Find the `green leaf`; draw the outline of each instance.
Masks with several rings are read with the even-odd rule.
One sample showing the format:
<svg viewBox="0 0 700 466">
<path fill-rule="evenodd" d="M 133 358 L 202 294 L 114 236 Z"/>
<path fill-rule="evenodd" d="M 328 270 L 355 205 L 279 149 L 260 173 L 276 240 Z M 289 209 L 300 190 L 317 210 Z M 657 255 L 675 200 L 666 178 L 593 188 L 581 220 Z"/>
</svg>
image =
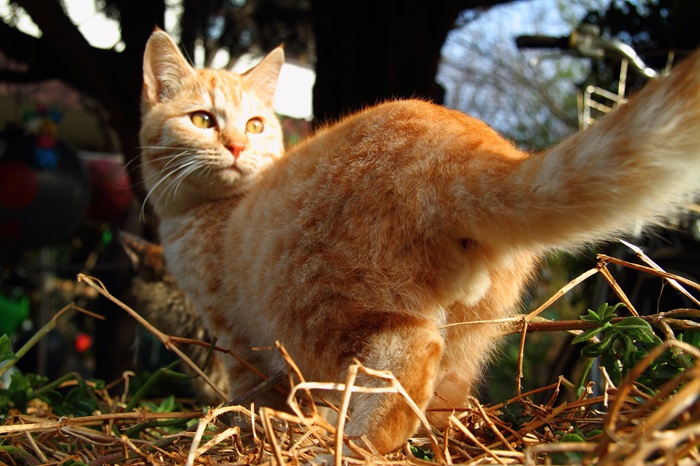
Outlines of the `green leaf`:
<svg viewBox="0 0 700 466">
<path fill-rule="evenodd" d="M 609 306 L 608 303 L 604 303 L 598 308 L 597 312 L 587 308 L 588 315 L 584 315 L 580 317 L 580 319 L 589 322 L 595 322 L 600 324 L 604 324 L 608 322 L 617 316 L 616 312 L 619 307 L 625 305 L 622 303 L 618 303 L 613 306 Z"/>
<path fill-rule="evenodd" d="M 615 323 L 612 327 L 617 331 L 628 335 L 639 341 L 647 343 L 655 343 L 656 337 L 650 324 L 642 318 L 631 316 L 623 319 L 619 322 Z"/>
<path fill-rule="evenodd" d="M 409 444 L 409 448 L 413 456 L 419 459 L 427 461 L 434 461 L 434 455 L 432 451 L 415 446 L 416 445 Z"/>
<path fill-rule="evenodd" d="M 600 356 L 600 364 L 605 368 L 615 384 L 619 383 L 623 375 L 622 370 L 622 366 L 620 362 L 615 355 L 607 353 Z"/>
<path fill-rule="evenodd" d="M 15 372 L 11 374 L 11 378 L 9 388 L 12 392 L 16 392 L 30 390 L 31 386 L 29 379 L 23 374 L 19 372 Z"/>
<path fill-rule="evenodd" d="M 589 322 L 597 323 L 602 325 L 604 323 L 601 318 L 600 318 L 596 312 L 590 309 L 587 309 L 587 311 L 588 315 L 583 315 L 579 318 L 584 321 Z"/>
<path fill-rule="evenodd" d="M 26 391 L 10 391 L 9 398 L 11 403 L 13 407 L 21 411 L 25 411 L 29 398 Z"/>
<path fill-rule="evenodd" d="M 11 360 L 16 357 L 12 351 L 12 345 L 10 340 L 7 334 L 3 334 L 0 338 L 0 363 L 7 360 Z"/>
<path fill-rule="evenodd" d="M 612 306 L 611 311 L 612 314 L 617 314 L 618 307 L 619 308 L 625 308 L 626 306 L 624 303 L 620 302 L 619 302 Z"/>
<path fill-rule="evenodd" d="M 651 329 L 650 324 L 642 318 L 634 316 L 624 318 L 620 321 L 612 325 L 620 329 L 643 329 L 641 330 Z"/>
<path fill-rule="evenodd" d="M 602 332 L 609 324 L 605 324 L 599 327 L 590 329 L 584 331 L 573 339 L 572 344 L 580 343 L 588 340 L 592 338 Z"/>
<path fill-rule="evenodd" d="M 8 410 L 12 407 L 9 390 L 0 388 L 0 417 L 5 414 L 6 414 Z"/>
<path fill-rule="evenodd" d="M 651 325 L 645 320 L 640 317 L 631 316 L 625 318 L 613 325 L 617 329 L 624 331 L 628 331 L 633 330 L 645 332 L 652 332 Z"/>
<path fill-rule="evenodd" d="M 679 375 L 684 371 L 680 367 L 665 364 L 660 367 L 655 368 L 653 372 L 654 379 L 661 382 L 669 380 Z"/>
<path fill-rule="evenodd" d="M 593 358 L 601 356 L 612 344 L 615 338 L 609 337 L 597 343 L 592 344 L 585 347 L 581 349 L 581 355 L 585 357 L 591 357 Z"/>
<path fill-rule="evenodd" d="M 583 442 L 587 441 L 580 435 L 575 433 L 567 433 L 569 434 L 565 434 L 561 437 L 560 442 Z"/>
<path fill-rule="evenodd" d="M 634 356 L 638 349 L 633 338 L 628 335 L 625 335 L 620 338 L 624 343 L 624 351 L 625 355 L 631 359 Z"/>
<path fill-rule="evenodd" d="M 700 347 L 700 332 L 691 330 L 683 333 L 678 336 L 678 339 L 696 347 Z"/>
<path fill-rule="evenodd" d="M 604 321 L 609 318 L 614 314 L 614 308 L 612 308 L 607 304 L 609 303 L 603 303 L 598 309 L 597 315 Z"/>
<path fill-rule="evenodd" d="M 4 445 L 0 445 L 0 451 L 4 453 L 3 455 L 3 459 L 7 456 L 13 460 L 12 463 L 14 464 L 33 465 L 37 465 L 41 464 L 38 459 L 33 456 L 22 449 L 14 446 Z"/>
<path fill-rule="evenodd" d="M 583 452 L 577 452 L 573 451 L 571 452 L 561 452 L 551 453 L 549 457 L 552 464 L 580 464 L 584 456 Z M 562 436 L 559 442 L 571 442 L 584 443 L 586 442 L 584 438 L 578 434 L 574 433 L 570 433 Z"/>
<path fill-rule="evenodd" d="M 160 412 L 171 412 L 175 410 L 176 405 L 175 401 L 175 397 L 172 395 L 170 395 L 163 400 L 158 407 L 157 411 Z"/>
</svg>

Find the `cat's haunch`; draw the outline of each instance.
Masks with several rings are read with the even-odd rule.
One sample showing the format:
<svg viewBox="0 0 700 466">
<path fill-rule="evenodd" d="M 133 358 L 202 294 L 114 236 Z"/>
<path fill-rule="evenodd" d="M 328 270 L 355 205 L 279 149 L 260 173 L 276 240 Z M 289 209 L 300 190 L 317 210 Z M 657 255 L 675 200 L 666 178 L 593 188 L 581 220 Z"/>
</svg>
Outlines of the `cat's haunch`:
<svg viewBox="0 0 700 466">
<path fill-rule="evenodd" d="M 572 249 L 616 235 L 672 214 L 682 197 L 696 191 L 700 172 L 700 55 L 695 54 L 667 77 L 649 84 L 636 98 L 589 129 L 538 155 L 521 152 L 482 122 L 455 111 L 416 100 L 390 102 L 359 112 L 320 132 L 288 153 L 282 153 L 282 137 L 270 103 L 283 55 L 278 49 L 242 77 L 226 71 L 192 69 L 165 33 L 156 31 L 147 44 L 144 63 L 143 123 L 141 132 L 143 176 L 160 222 L 160 232 L 171 271 L 223 345 L 232 349 L 269 375 L 286 368 L 277 353 L 251 350 L 281 342 L 309 380 L 342 382 L 348 366 L 355 357 L 369 368 L 392 371 L 421 409 L 462 407 L 501 336 L 496 323 L 444 327 L 448 324 L 499 319 L 514 315 L 522 289 L 540 258 L 553 249 Z M 417 419 L 400 396 L 364 395 L 353 398 L 346 434 L 365 437 L 381 453 L 400 447 L 417 427 Z M 231 397 L 242 394 L 257 384 L 261 379 L 230 357 L 228 363 Z M 280 406 L 284 401 L 269 393 L 256 403 Z"/>
</svg>

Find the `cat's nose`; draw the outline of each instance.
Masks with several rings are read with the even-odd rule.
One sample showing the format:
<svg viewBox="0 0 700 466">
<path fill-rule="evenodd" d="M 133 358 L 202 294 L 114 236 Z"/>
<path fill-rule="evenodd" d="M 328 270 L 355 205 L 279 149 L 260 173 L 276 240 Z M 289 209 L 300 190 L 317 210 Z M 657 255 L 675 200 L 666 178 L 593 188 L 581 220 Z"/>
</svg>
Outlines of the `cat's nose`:
<svg viewBox="0 0 700 466">
<path fill-rule="evenodd" d="M 232 143 L 228 145 L 226 145 L 226 147 L 232 154 L 236 160 L 239 158 L 241 152 L 245 149 L 245 145 L 241 143 Z"/>
</svg>

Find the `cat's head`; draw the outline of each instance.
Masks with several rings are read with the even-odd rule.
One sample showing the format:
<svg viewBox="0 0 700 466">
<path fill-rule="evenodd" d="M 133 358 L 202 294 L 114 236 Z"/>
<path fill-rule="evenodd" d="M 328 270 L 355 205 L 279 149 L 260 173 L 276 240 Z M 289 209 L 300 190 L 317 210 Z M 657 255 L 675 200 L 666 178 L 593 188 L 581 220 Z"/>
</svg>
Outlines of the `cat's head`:
<svg viewBox="0 0 700 466">
<path fill-rule="evenodd" d="M 141 105 L 142 121 L 140 136 L 143 177 L 149 198 L 161 216 L 166 211 L 191 207 L 210 200 L 234 196 L 243 192 L 252 180 L 283 154 L 283 140 L 279 122 L 273 110 L 272 102 L 280 70 L 284 61 L 284 54 L 281 48 L 275 49 L 254 68 L 241 75 L 226 70 L 196 69 L 189 64 L 167 33 L 157 30 L 148 41 L 145 50 L 143 68 L 144 81 Z"/>
</svg>

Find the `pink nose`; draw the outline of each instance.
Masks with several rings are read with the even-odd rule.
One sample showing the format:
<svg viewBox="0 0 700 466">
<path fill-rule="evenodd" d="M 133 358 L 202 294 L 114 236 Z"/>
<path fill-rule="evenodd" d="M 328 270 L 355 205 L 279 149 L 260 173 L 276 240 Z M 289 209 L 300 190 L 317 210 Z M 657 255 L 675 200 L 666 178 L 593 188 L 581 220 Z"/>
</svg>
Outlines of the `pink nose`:
<svg viewBox="0 0 700 466">
<path fill-rule="evenodd" d="M 235 159 L 239 157 L 241 152 L 245 149 L 245 145 L 240 143 L 233 143 L 226 146 L 226 148 L 231 152 Z"/>
</svg>

